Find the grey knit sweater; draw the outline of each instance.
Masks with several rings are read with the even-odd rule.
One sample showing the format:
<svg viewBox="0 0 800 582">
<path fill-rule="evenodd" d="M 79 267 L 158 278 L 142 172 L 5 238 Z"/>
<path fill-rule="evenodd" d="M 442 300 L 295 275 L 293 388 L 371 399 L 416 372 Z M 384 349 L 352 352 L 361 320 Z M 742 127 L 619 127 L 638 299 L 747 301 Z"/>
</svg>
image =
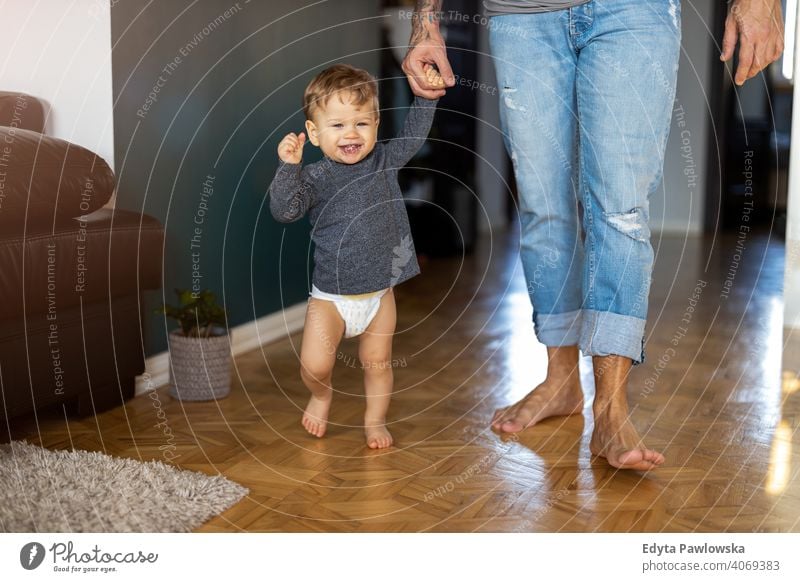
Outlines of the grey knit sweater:
<svg viewBox="0 0 800 582">
<path fill-rule="evenodd" d="M 376 291 L 402 283 L 420 272 L 397 174 L 423 145 L 432 124 L 437 101 L 415 97 L 400 134 L 387 142 L 379 142 L 363 160 L 354 164 L 339 163 L 325 156 L 321 161 L 303 166 L 281 161 L 269 189 L 271 213 L 279 222 L 293 222 L 308 214 L 312 227 L 311 237 L 315 244 L 313 284 L 322 291 L 335 294 L 358 294 Z"/>
</svg>

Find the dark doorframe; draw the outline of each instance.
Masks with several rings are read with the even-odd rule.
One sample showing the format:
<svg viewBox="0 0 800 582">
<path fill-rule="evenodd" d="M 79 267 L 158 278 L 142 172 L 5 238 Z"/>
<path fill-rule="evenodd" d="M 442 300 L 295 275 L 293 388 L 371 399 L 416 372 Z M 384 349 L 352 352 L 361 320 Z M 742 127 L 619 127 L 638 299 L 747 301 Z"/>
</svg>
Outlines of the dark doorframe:
<svg viewBox="0 0 800 582">
<path fill-rule="evenodd" d="M 726 158 L 727 111 L 731 105 L 730 79 L 726 67 L 719 67 L 719 58 L 728 6 L 724 3 L 715 3 L 713 21 L 710 26 L 713 37 L 710 42 L 710 57 L 712 61 L 712 75 L 709 99 L 710 114 L 708 118 L 707 163 L 708 168 L 705 187 L 704 218 L 703 231 L 707 234 L 713 233 L 721 228 L 721 214 L 723 202 L 723 193 Z"/>
</svg>

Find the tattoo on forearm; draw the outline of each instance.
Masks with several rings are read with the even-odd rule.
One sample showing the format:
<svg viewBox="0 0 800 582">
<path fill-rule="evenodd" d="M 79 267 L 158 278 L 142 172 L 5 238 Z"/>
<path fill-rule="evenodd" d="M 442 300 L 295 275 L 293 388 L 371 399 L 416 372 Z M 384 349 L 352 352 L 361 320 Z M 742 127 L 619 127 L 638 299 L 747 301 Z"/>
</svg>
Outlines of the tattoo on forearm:
<svg viewBox="0 0 800 582">
<path fill-rule="evenodd" d="M 443 0 L 417 0 L 414 15 L 412 26 L 412 33 L 410 43 L 412 47 L 423 41 L 431 39 L 431 30 L 438 30 L 438 24 Z"/>
</svg>

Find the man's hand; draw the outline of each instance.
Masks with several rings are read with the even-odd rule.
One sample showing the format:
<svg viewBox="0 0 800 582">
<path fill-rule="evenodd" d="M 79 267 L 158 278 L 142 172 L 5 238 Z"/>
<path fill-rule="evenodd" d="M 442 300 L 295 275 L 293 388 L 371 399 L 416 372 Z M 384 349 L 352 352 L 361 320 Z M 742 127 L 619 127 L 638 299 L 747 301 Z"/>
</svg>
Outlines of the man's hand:
<svg viewBox="0 0 800 582">
<path fill-rule="evenodd" d="M 446 93 L 444 87 L 433 82 L 428 76 L 425 65 L 435 65 L 444 81 L 445 87 L 451 87 L 455 85 L 455 80 L 447 57 L 445 44 L 439 30 L 438 23 L 442 0 L 417 0 L 417 5 L 414 14 L 412 35 L 409 44 L 410 48 L 402 64 L 402 70 L 406 73 L 412 92 L 416 95 L 429 99 L 435 99 L 441 97 Z"/>
<path fill-rule="evenodd" d="M 753 77 L 782 55 L 784 47 L 784 33 L 782 13 L 780 0 L 734 0 L 731 4 L 726 21 L 723 42 L 723 50 L 720 59 L 726 62 L 732 57 L 738 38 L 739 46 L 739 59 L 735 77 L 736 84 L 741 86 L 746 80 Z"/>
<path fill-rule="evenodd" d="M 290 133 L 282 139 L 278 146 L 278 154 L 281 160 L 286 163 L 297 164 L 301 163 L 302 159 L 302 151 L 306 141 L 305 134 L 302 132 L 298 135 Z"/>
</svg>

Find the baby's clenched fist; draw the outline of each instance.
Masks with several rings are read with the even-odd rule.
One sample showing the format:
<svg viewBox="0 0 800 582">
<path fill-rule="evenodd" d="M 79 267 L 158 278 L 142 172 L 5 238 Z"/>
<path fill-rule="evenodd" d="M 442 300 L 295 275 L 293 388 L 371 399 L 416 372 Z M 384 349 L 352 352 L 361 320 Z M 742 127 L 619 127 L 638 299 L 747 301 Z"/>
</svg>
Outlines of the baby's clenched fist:
<svg viewBox="0 0 800 582">
<path fill-rule="evenodd" d="M 297 164 L 302 162 L 302 151 L 306 141 L 305 134 L 302 132 L 298 135 L 291 132 L 282 139 L 278 146 L 278 155 L 283 162 Z"/>
<path fill-rule="evenodd" d="M 433 86 L 437 89 L 445 88 L 445 83 L 439 72 L 436 68 L 429 64 L 425 62 L 423 69 L 426 75 L 428 83 Z"/>
</svg>

